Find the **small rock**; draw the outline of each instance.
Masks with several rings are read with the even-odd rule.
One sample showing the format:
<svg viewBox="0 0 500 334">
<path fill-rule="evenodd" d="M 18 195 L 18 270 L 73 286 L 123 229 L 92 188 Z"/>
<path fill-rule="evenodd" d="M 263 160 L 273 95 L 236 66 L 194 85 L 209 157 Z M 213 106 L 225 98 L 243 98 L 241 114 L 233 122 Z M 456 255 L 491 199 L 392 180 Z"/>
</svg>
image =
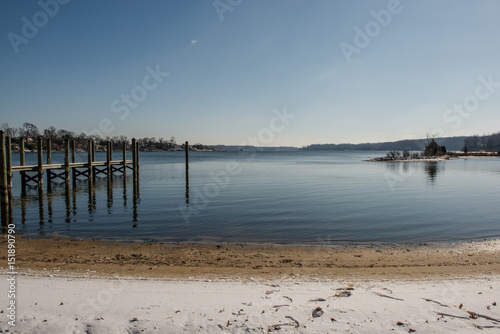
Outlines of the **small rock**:
<svg viewBox="0 0 500 334">
<path fill-rule="evenodd" d="M 314 310 L 313 310 L 312 314 L 313 318 L 317 318 L 322 316 L 324 312 L 323 311 L 321 307 L 318 307 Z"/>
</svg>

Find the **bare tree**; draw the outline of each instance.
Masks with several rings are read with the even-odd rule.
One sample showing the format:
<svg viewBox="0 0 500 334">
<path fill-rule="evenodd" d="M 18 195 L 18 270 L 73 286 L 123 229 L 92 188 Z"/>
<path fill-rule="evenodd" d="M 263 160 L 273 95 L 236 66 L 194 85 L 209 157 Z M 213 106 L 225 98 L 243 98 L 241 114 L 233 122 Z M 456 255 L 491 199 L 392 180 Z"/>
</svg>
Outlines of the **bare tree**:
<svg viewBox="0 0 500 334">
<path fill-rule="evenodd" d="M 57 134 L 59 138 L 64 139 L 73 139 L 75 137 L 75 133 L 72 131 L 65 130 L 63 129 L 59 129 L 61 130 L 57 130 Z"/>
<path fill-rule="evenodd" d="M 127 145 L 129 141 L 128 140 L 127 136 L 121 135 L 119 139 L 121 143 L 122 142 L 125 142 Z"/>
<path fill-rule="evenodd" d="M 26 138 L 33 139 L 41 135 L 36 125 L 26 122 L 24 124 L 23 122 L 23 127 L 25 130 L 25 134 Z"/>
<path fill-rule="evenodd" d="M 46 139 L 50 139 L 53 142 L 57 135 L 57 129 L 53 126 L 51 126 L 44 130 L 44 136 Z"/>
<path fill-rule="evenodd" d="M 20 138 L 26 138 L 27 136 L 26 137 L 26 132 L 25 128 L 21 127 L 17 129 L 18 134 Z"/>
<path fill-rule="evenodd" d="M 11 137 L 11 138 L 15 137 L 18 131 L 18 129 L 10 127 L 7 122 L 2 123 L 2 124 L 0 129 L 4 131 L 6 136 Z"/>
</svg>

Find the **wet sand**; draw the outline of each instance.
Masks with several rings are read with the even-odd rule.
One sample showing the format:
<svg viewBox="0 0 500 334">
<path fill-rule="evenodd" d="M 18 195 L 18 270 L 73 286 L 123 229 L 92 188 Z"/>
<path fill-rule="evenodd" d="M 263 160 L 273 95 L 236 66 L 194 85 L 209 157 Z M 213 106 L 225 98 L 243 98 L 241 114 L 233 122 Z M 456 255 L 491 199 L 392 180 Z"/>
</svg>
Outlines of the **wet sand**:
<svg viewBox="0 0 500 334">
<path fill-rule="evenodd" d="M 328 246 L 290 246 L 268 245 L 226 244 L 202 245 L 158 243 L 134 243 L 110 241 L 77 240 L 66 238 L 34 239 L 18 238 L 16 242 L 16 267 L 18 272 L 29 274 L 49 274 L 57 276 L 70 275 L 78 277 L 134 277 L 170 279 L 203 278 L 211 279 L 232 278 L 280 279 L 290 277 L 306 277 L 310 275 L 329 279 L 350 278 L 382 279 L 386 278 L 407 279 L 469 277 L 500 274 L 500 240 L 478 242 L 413 246 L 367 246 L 363 247 L 347 246 L 332 247 Z M 6 251 L 2 257 L 1 270 L 6 271 Z M 7 249 L 6 238 L 1 238 L 0 245 L 1 249 Z"/>
</svg>

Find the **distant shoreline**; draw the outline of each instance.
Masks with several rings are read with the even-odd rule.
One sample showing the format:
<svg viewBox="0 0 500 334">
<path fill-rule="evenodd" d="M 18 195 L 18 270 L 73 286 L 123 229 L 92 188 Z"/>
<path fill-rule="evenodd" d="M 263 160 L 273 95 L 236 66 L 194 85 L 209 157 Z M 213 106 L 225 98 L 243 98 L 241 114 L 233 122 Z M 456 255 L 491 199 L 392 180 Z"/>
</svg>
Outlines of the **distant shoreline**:
<svg viewBox="0 0 500 334">
<path fill-rule="evenodd" d="M 387 160 L 380 160 L 377 158 L 368 159 L 362 161 L 371 162 L 435 162 L 452 160 L 463 159 L 461 160 L 474 159 L 500 159 L 500 156 L 457 156 L 459 157 L 437 158 L 431 158 L 425 159 L 427 158 L 419 159 L 409 159 L 405 160 L 401 159 Z"/>
<path fill-rule="evenodd" d="M 416 159 L 412 158 L 406 159 L 402 157 L 398 158 L 380 157 L 367 159 L 362 161 L 371 162 L 435 162 L 452 160 L 461 159 L 496 159 L 500 158 L 500 155 L 494 153 L 486 152 L 470 152 L 466 155 L 460 152 L 452 152 L 449 154 L 438 157 L 434 156 L 428 157 L 420 157 Z"/>
</svg>

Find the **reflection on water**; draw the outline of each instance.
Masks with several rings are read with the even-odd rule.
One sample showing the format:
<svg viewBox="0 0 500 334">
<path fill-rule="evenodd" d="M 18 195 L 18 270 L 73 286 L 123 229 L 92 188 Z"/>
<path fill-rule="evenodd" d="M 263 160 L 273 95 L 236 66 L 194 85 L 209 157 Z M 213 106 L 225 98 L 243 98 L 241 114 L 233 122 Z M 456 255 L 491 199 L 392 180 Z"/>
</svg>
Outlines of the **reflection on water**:
<svg viewBox="0 0 500 334">
<path fill-rule="evenodd" d="M 437 176 L 441 171 L 442 168 L 444 168 L 444 165 L 440 165 L 439 162 L 433 161 L 431 162 L 425 162 L 424 169 L 424 170 L 427 175 L 427 179 L 432 182 L 435 182 Z"/>
<path fill-rule="evenodd" d="M 139 183 L 137 179 L 132 182 L 127 182 L 127 178 L 123 176 L 116 176 L 113 178 L 97 178 L 93 180 L 75 180 L 71 183 L 54 183 L 47 187 L 46 192 L 43 187 L 28 185 L 21 190 L 21 195 L 10 202 L 11 208 L 9 209 L 2 206 L 2 225 L 4 229 L 10 223 L 15 223 L 13 214 L 14 212 L 14 207 L 20 207 L 20 220 L 23 225 L 30 223 L 28 220 L 28 210 L 35 202 L 38 209 L 38 215 L 40 230 L 47 223 L 53 223 L 57 215 L 54 211 L 54 202 L 59 202 L 63 198 L 64 206 L 64 221 L 69 224 L 78 214 L 79 207 L 78 204 L 79 195 L 87 194 L 87 208 L 89 221 L 93 221 L 95 213 L 97 209 L 97 193 L 105 191 L 107 199 L 106 202 L 107 213 L 112 215 L 113 203 L 114 205 L 113 196 L 117 184 L 121 184 L 123 193 L 122 199 L 124 208 L 127 208 L 127 188 L 132 183 L 133 202 L 132 221 L 137 223 L 139 214 L 138 210 L 140 199 Z"/>
<path fill-rule="evenodd" d="M 186 184 L 185 188 L 185 192 L 186 204 L 188 204 L 190 203 L 189 194 L 189 171 L 190 170 L 186 169 L 185 178 Z"/>
<path fill-rule="evenodd" d="M 138 217 L 138 208 L 140 201 L 139 181 L 138 180 L 134 180 L 133 185 L 133 220 L 134 224 L 133 226 L 134 228 L 137 227 Z"/>
<path fill-rule="evenodd" d="M 444 170 L 444 165 L 436 161 L 427 161 L 423 162 L 390 162 L 385 163 L 387 168 L 392 174 L 395 180 L 400 180 L 409 176 L 413 174 L 416 170 L 420 169 L 423 163 L 423 169 L 428 180 L 434 183 L 439 173 L 442 173 Z"/>
<path fill-rule="evenodd" d="M 7 210 L 6 214 L 16 225 L 17 231 L 34 237 L 62 235 L 72 237 L 116 240 L 189 242 L 200 240 L 250 242 L 284 242 L 313 243 L 323 240 L 339 242 L 424 242 L 432 240 L 454 240 L 500 236 L 498 221 L 499 208 L 498 203 L 500 184 L 500 160 L 458 160 L 434 162 L 382 163 L 362 162 L 364 157 L 357 153 L 315 152 L 298 152 L 256 153 L 250 162 L 245 152 L 193 152 L 189 172 L 185 168 L 184 152 L 151 152 L 142 156 L 141 192 L 131 176 L 114 175 L 112 179 L 100 176 L 90 180 L 53 184 L 51 191 L 40 192 L 37 186 L 29 188 L 22 194 L 19 177 L 14 185 L 13 210 Z M 461 190 L 466 188 L 476 193 L 472 201 L 469 193 Z M 208 190 L 210 196 L 209 201 L 204 196 Z M 217 184 L 218 192 L 212 191 Z"/>
</svg>

